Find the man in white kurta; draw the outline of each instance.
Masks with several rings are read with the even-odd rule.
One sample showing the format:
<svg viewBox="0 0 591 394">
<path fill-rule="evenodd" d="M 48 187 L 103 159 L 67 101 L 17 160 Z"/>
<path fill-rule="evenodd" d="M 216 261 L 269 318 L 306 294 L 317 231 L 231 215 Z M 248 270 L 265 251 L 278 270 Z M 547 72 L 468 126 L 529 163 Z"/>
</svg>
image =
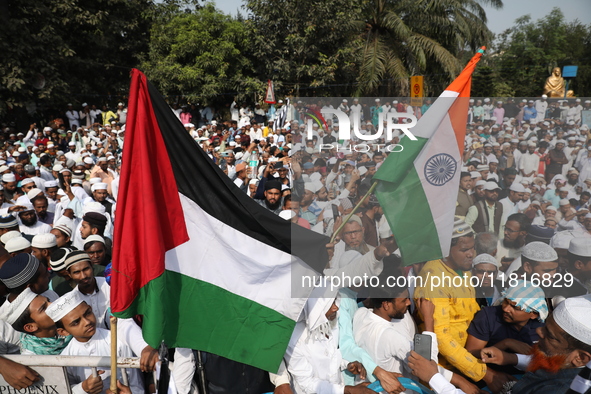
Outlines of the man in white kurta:
<svg viewBox="0 0 591 394">
<path fill-rule="evenodd" d="M 96 327 L 96 319 L 90 307 L 82 299 L 79 292 L 72 291 L 61 297 L 47 308 L 46 313 L 58 325 L 58 334 L 65 336 L 69 334 L 74 336 L 61 354 L 73 356 L 111 356 L 111 335 L 108 330 Z M 79 367 L 68 367 L 67 370 L 73 394 L 82 394 L 88 391 L 82 387 L 84 383 L 87 389 L 89 384 L 93 384 L 91 368 Z M 134 357 L 129 338 L 133 337 L 124 331 L 129 331 L 129 325 L 124 325 L 118 330 L 117 357 Z M 142 393 L 144 389 L 139 371 L 132 369 L 128 371 L 130 388 L 133 393 Z M 110 372 L 109 368 L 99 368 L 106 372 L 100 376 L 103 387 L 103 394 L 109 387 L 109 380 Z M 121 371 L 119 368 L 118 373 L 119 380 Z"/>
</svg>

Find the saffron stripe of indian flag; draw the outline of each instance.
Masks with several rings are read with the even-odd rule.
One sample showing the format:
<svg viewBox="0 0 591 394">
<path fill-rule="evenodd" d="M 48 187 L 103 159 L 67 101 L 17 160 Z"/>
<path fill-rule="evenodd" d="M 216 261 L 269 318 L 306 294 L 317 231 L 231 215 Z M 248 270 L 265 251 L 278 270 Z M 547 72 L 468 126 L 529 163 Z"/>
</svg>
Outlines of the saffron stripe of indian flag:
<svg viewBox="0 0 591 394">
<path fill-rule="evenodd" d="M 406 137 L 400 142 L 404 148 L 402 152 L 391 154 L 379 170 L 375 177 L 380 180 L 376 193 L 401 251 L 402 257 L 405 265 L 440 258 L 447 255 L 449 251 L 460 172 L 462 150 L 459 149 L 453 118 L 462 115 L 454 113 L 463 109 L 464 105 L 457 105 L 459 92 L 444 91 L 411 131 L 417 140 L 412 140 Z"/>
</svg>

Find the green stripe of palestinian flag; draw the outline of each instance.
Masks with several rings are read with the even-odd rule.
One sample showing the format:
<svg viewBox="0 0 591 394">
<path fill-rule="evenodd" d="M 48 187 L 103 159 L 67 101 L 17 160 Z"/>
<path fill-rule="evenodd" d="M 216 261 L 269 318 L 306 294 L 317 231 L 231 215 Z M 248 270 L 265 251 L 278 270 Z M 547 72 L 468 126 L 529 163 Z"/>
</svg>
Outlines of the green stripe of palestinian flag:
<svg viewBox="0 0 591 394">
<path fill-rule="evenodd" d="M 173 271 L 165 270 L 164 274 L 149 283 L 141 289 L 133 307 L 149 311 L 143 322 L 144 339 L 149 343 L 158 344 L 161 340 L 176 347 L 187 343 L 179 342 L 179 338 L 190 338 L 199 335 L 203 345 L 200 349 L 216 354 L 223 354 L 228 358 L 259 366 L 264 369 L 277 370 L 274 360 L 283 358 L 287 344 L 285 340 L 286 332 L 291 333 L 295 325 L 295 321 L 270 308 L 264 306 L 207 282 L 190 277 Z M 254 351 L 248 354 L 244 353 L 241 348 L 235 346 L 235 342 L 248 344 Z M 270 323 L 251 326 L 243 324 L 248 318 Z M 201 333 L 210 333 L 227 340 L 221 341 Z M 219 320 L 219 313 L 224 314 L 223 325 Z M 158 316 L 166 316 L 165 321 L 161 320 Z M 183 288 L 183 293 L 174 290 Z"/>
<path fill-rule="evenodd" d="M 138 70 L 133 70 L 127 133 L 118 202 L 119 206 L 115 231 L 111 305 L 113 312 L 120 317 L 143 315 L 143 336 L 151 346 L 158 347 L 163 340 L 167 346 L 202 350 L 273 372 L 277 371 L 297 321 L 312 289 L 301 286 L 300 275 L 313 275 L 322 271 L 328 260 L 326 249 L 327 238 L 283 219 L 262 207 L 238 188 L 203 151 L 184 129 L 162 97 Z"/>
</svg>

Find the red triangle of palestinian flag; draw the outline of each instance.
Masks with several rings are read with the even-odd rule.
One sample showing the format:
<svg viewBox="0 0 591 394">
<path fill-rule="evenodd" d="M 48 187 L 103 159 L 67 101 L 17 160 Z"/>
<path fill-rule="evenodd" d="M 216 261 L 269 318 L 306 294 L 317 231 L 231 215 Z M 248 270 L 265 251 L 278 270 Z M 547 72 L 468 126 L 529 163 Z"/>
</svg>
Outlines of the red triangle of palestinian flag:
<svg viewBox="0 0 591 394">
<path fill-rule="evenodd" d="M 155 348 L 163 341 L 170 347 L 183 347 L 206 351 L 270 371 L 276 371 L 282 358 L 309 291 L 298 288 L 298 273 L 322 272 L 328 259 L 325 247 L 327 238 L 287 222 L 263 208 L 238 189 L 188 134 L 163 98 L 140 71 L 133 69 L 132 76 L 114 241 L 111 307 L 118 317 L 144 316 L 142 331 L 145 340 Z"/>
</svg>

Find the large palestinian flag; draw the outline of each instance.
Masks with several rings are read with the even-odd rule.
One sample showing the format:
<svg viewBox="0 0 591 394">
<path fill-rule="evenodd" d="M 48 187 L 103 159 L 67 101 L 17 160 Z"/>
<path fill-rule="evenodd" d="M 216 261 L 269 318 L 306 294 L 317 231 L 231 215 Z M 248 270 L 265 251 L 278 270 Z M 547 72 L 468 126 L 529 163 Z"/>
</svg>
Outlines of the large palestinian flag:
<svg viewBox="0 0 591 394">
<path fill-rule="evenodd" d="M 151 346 L 156 347 L 163 341 L 170 347 L 183 347 L 206 351 L 270 371 L 276 371 L 306 300 L 306 294 L 297 293 L 292 285 L 292 270 L 309 271 L 311 266 L 317 272 L 322 270 L 327 260 L 325 246 L 327 238 L 287 222 L 263 208 L 238 189 L 188 134 L 163 98 L 140 71 L 133 69 L 132 76 L 124 151 L 115 228 L 111 303 L 113 312 L 120 318 L 143 314 L 143 336 Z"/>
<path fill-rule="evenodd" d="M 403 263 L 407 265 L 446 257 L 449 253 L 461 170 L 471 85 L 472 74 L 484 51 L 483 47 L 472 59 L 456 79 L 447 88 L 412 129 L 416 141 L 405 137 L 401 139 L 402 151 L 390 154 L 373 177 L 379 181 L 375 192 L 401 251 Z"/>
</svg>

